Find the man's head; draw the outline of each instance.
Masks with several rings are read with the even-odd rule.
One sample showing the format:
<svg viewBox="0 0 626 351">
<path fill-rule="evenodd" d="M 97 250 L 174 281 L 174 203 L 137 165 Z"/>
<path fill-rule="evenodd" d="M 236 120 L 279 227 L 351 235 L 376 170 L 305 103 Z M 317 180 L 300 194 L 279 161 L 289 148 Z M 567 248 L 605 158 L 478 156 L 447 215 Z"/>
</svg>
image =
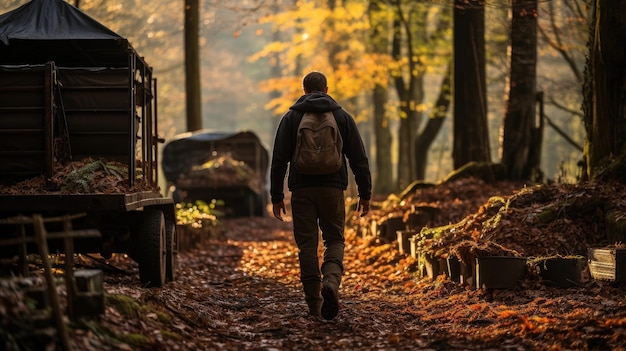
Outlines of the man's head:
<svg viewBox="0 0 626 351">
<path fill-rule="evenodd" d="M 325 76 L 321 72 L 313 71 L 304 76 L 303 81 L 303 89 L 306 94 L 317 92 L 321 92 L 326 93 L 328 89 L 327 84 L 327 80 Z"/>
</svg>

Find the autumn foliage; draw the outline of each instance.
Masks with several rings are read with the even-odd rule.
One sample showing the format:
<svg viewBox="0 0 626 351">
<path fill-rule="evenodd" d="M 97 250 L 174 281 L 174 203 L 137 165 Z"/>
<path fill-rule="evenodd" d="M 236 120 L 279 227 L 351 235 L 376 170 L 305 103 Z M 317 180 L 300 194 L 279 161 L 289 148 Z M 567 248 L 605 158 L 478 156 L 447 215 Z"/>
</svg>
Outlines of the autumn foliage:
<svg viewBox="0 0 626 351">
<path fill-rule="evenodd" d="M 346 253 L 344 279 L 340 290 L 341 308 L 337 319 L 330 322 L 308 318 L 300 284 L 297 253 L 291 232 L 291 224 L 266 217 L 221 220 L 219 229 L 223 231 L 196 248 L 179 253 L 179 274 L 176 280 L 161 288 L 146 289 L 139 286 L 136 263 L 116 255 L 104 266 L 84 257 L 77 264 L 105 269 L 106 314 L 71 328 L 71 341 L 78 350 L 126 349 L 145 350 L 252 350 L 262 348 L 315 350 L 331 348 L 337 350 L 372 349 L 566 349 L 589 350 L 619 348 L 626 333 L 626 319 L 623 284 L 591 279 L 586 270 L 579 285 L 569 288 L 557 288 L 530 271 L 515 289 L 489 291 L 454 282 L 444 275 L 431 278 L 419 276 L 416 258 L 398 252 L 396 242 L 360 235 L 357 217 L 351 217 L 346 232 Z M 467 234 L 466 240 L 497 239 L 524 254 L 557 252 L 560 248 L 575 248 L 585 246 L 580 240 L 570 240 L 570 247 L 560 241 L 567 229 L 567 238 L 585 238 L 581 233 L 588 232 L 592 241 L 602 238 L 598 206 L 609 206 L 623 211 L 623 186 L 602 184 L 556 185 L 510 192 L 505 185 L 492 186 L 476 180 L 465 180 L 415 192 L 413 200 L 441 208 L 438 216 L 433 217 L 429 226 L 450 225 Z M 35 340 L 14 328 L 16 323 L 27 323 L 29 310 L 20 290 L 3 278 L 0 287 L 1 339 L 4 344 L 9 331 L 27 346 Z M 508 202 L 506 216 L 498 225 L 482 226 L 494 213 L 488 200 L 495 194 Z M 531 225 L 526 223 L 549 208 L 560 208 L 559 215 Z M 544 240 L 524 242 L 522 233 L 532 227 Z M 363 221 L 375 221 L 386 212 L 379 208 Z M 596 210 L 582 211 L 584 203 L 595 203 Z M 388 209 L 401 208 L 401 201 Z M 604 201 L 590 201 L 605 195 Z"/>
</svg>

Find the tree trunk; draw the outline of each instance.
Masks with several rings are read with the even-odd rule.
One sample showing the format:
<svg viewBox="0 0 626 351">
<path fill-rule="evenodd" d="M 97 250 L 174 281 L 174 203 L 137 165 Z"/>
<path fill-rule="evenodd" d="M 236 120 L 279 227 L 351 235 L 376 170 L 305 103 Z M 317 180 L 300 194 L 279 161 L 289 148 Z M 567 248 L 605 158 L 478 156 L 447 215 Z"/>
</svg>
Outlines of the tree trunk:
<svg viewBox="0 0 626 351">
<path fill-rule="evenodd" d="M 186 99 L 186 115 L 187 131 L 194 131 L 202 128 L 201 97 L 199 50 L 199 0 L 185 0 L 185 24 L 184 28 L 185 52 Z"/>
<path fill-rule="evenodd" d="M 423 73 L 419 71 L 417 66 L 418 62 L 414 54 L 412 34 L 403 16 L 401 8 L 397 5 L 397 17 L 394 21 L 393 26 L 393 32 L 392 55 L 396 61 L 400 61 L 403 56 L 408 58 L 408 65 L 406 71 L 406 81 L 402 74 L 398 74 L 394 77 L 396 90 L 398 94 L 401 116 L 398 137 L 398 146 L 397 185 L 401 189 L 409 185 L 415 178 L 415 164 L 414 147 L 419 124 L 423 114 L 417 110 L 417 106 L 423 101 L 423 81 L 424 77 Z M 402 45 L 405 45 L 405 50 L 402 49 Z"/>
<path fill-rule="evenodd" d="M 411 132 L 410 121 L 408 117 L 402 117 L 398 129 L 398 153 L 397 176 L 397 188 L 402 189 L 411 183 L 411 166 L 413 159 L 408 151 L 411 150 Z M 400 108 L 403 110 L 403 114 L 406 115 L 406 108 Z"/>
<path fill-rule="evenodd" d="M 389 92 L 388 88 L 377 84 L 374 89 L 372 94 L 373 112 L 373 132 L 375 139 L 375 165 L 373 193 L 377 194 L 386 195 L 397 190 L 394 185 L 393 178 L 392 145 L 392 137 L 385 106 L 389 98 Z M 388 54 L 388 26 L 386 22 L 386 16 L 381 17 L 380 13 L 385 5 L 385 0 L 370 0 L 368 12 L 370 22 L 370 39 L 372 47 L 372 51 L 378 54 L 384 55 Z"/>
<path fill-rule="evenodd" d="M 484 28 L 484 0 L 455 0 L 454 19 L 454 130 L 453 160 L 455 168 L 459 168 L 470 161 L 487 162 L 491 160 L 488 134 L 486 89 L 485 82 L 485 51 Z"/>
<path fill-rule="evenodd" d="M 376 167 L 374 189 L 374 194 L 388 194 L 396 191 L 393 180 L 393 172 L 391 152 L 392 138 L 389 126 L 388 119 L 385 115 L 385 105 L 388 100 L 388 89 L 377 85 L 373 93 L 374 117 L 374 123 L 373 125 L 375 137 L 376 152 L 375 161 Z"/>
<path fill-rule="evenodd" d="M 416 180 L 425 180 L 426 168 L 428 162 L 428 154 L 430 147 L 437 136 L 445 120 L 450 105 L 451 63 L 441 84 L 439 96 L 430 115 L 426 125 L 416 140 L 415 147 Z"/>
<path fill-rule="evenodd" d="M 537 0 L 513 0 L 512 4 L 510 72 L 509 85 L 509 95 L 507 109 L 504 122 L 502 153 L 502 162 L 508 167 L 508 178 L 512 180 L 529 180 L 538 164 L 532 164 L 530 159 L 534 132 L 538 126 L 535 122 L 537 44 Z"/>
<path fill-rule="evenodd" d="M 585 73 L 584 100 L 585 125 L 587 133 L 585 156 L 587 168 L 587 176 L 593 180 L 603 164 L 612 161 L 615 156 L 624 156 L 626 147 L 626 115 L 625 111 L 626 87 L 626 49 L 623 42 L 626 35 L 626 1 L 595 0 L 592 9 L 594 13 L 592 17 L 589 47 L 590 52 Z M 615 174 L 615 177 L 623 179 L 623 175 Z"/>
<path fill-rule="evenodd" d="M 328 54 L 328 61 L 334 72 L 339 69 L 339 62 L 337 56 L 337 54 L 341 51 L 341 47 L 343 43 L 335 41 L 325 41 L 326 46 Z M 337 4 L 335 0 L 330 0 L 327 2 L 328 8 L 331 13 L 326 19 L 324 23 L 326 30 L 332 33 L 335 29 L 336 17 L 335 12 Z"/>
</svg>

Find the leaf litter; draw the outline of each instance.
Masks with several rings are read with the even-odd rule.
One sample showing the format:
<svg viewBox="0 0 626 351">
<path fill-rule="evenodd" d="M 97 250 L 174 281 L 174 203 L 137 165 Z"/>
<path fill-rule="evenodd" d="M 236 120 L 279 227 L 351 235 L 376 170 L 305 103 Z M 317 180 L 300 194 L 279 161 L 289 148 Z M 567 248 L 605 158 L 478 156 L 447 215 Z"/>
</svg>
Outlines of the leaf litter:
<svg viewBox="0 0 626 351">
<path fill-rule="evenodd" d="M 397 242 L 366 233 L 372 222 L 416 207 L 438 209 L 421 231 L 445 227 L 437 239 L 422 243 L 422 249 L 437 255 L 454 255 L 465 247 L 489 250 L 494 247 L 527 256 L 584 254 L 588 246 L 615 244 L 606 239 L 603 217 L 608 208 L 622 218 L 625 212 L 625 188 L 619 184 L 556 184 L 534 188 L 523 188 L 516 184 L 491 185 L 474 179 L 462 180 L 417 190 L 403 199 L 387 199 L 376 203 L 370 215 L 362 218 L 350 214 L 346 230 L 345 272 L 340 293 L 340 313 L 334 321 L 309 318 L 299 281 L 298 254 L 292 237 L 290 221 L 280 222 L 270 217 L 220 220 L 221 235 L 212 235 L 198 247 L 179 253 L 178 278 L 161 288 L 144 289 L 139 284 L 137 265 L 125 257 L 116 255 L 106 262 L 118 269 L 105 271 L 106 310 L 103 316 L 84 320 L 70 328 L 71 345 L 78 350 L 480 350 L 598 350 L 622 348 L 626 335 L 626 305 L 625 284 L 592 279 L 586 269 L 579 285 L 569 288 L 560 288 L 546 284 L 531 270 L 514 290 L 486 290 L 455 282 L 444 275 L 429 278 L 420 273 L 419 259 L 399 252 Z M 0 335 L 5 336 L 17 317 L 28 313 L 27 303 L 6 280 L 0 286 Z M 133 302 L 130 314 L 122 306 L 123 297 Z M 94 261 L 78 260 L 79 264 L 90 265 Z"/>
</svg>

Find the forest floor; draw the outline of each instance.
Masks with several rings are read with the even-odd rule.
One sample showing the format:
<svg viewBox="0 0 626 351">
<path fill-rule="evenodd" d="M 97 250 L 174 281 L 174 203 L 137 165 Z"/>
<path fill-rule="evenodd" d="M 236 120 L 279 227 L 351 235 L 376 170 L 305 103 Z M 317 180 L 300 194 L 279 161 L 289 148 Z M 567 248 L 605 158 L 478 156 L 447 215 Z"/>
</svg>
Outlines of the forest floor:
<svg viewBox="0 0 626 351">
<path fill-rule="evenodd" d="M 340 313 L 333 321 L 309 317 L 300 284 L 297 251 L 292 236 L 290 220 L 281 222 L 271 217 L 221 220 L 219 234 L 206 239 L 197 247 L 179 253 L 177 278 L 160 288 L 141 288 L 136 264 L 123 256 L 113 256 L 104 267 L 89 260 L 79 260 L 77 264 L 104 269 L 105 314 L 68 325 L 73 350 L 395 350 L 626 350 L 626 286 L 622 283 L 591 279 L 586 269 L 579 284 L 568 288 L 555 287 L 529 273 L 515 289 L 481 289 L 454 281 L 444 275 L 431 278 L 417 273 L 418 261 L 414 258 L 399 251 L 397 242 L 362 237 L 351 219 L 346 229 L 345 273 L 340 291 Z M 470 217 L 476 218 L 491 195 L 507 195 L 514 189 L 500 185 L 492 187 L 480 182 L 456 182 L 419 195 L 422 201 L 432 197 L 450 218 L 440 218 L 444 225 Z M 26 304 L 5 280 L 0 287 L 0 350 L 43 350 L 47 344 L 35 337 L 24 316 Z M 580 197 L 597 191 L 598 185 L 569 187 L 553 184 L 551 193 L 564 198 Z M 525 210 L 511 206 L 507 210 L 526 218 L 537 210 L 537 198 L 527 202 Z M 619 185 L 607 191 L 617 202 L 626 198 L 624 188 Z M 572 231 L 581 226 L 578 221 L 594 222 L 593 217 L 576 219 L 568 218 Z M 521 226 L 509 217 L 500 226 L 499 233 L 504 232 L 503 227 L 514 229 Z M 561 228 L 558 237 L 571 234 Z M 384 215 L 373 210 L 371 217 Z M 446 203 L 456 205 L 446 209 Z"/>
</svg>

